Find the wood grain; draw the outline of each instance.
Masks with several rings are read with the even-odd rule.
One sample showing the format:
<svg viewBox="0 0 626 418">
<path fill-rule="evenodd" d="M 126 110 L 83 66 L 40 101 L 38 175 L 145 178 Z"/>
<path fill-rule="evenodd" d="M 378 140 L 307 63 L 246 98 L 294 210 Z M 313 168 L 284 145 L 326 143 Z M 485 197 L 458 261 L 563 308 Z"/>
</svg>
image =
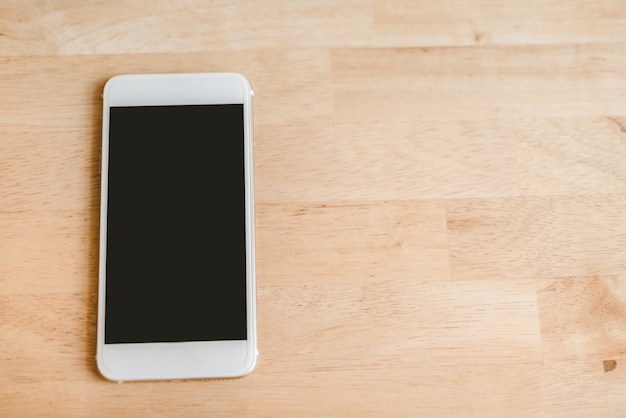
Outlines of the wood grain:
<svg viewBox="0 0 626 418">
<path fill-rule="evenodd" d="M 609 407 L 609 412 L 608 416 L 612 418 L 617 418 L 623 415 L 623 411 L 626 410 L 626 385 L 625 383 L 626 379 L 624 375 L 626 374 L 626 369 L 622 367 L 618 368 L 619 366 L 623 366 L 626 362 L 626 358 L 622 357 L 622 358 L 615 359 L 616 363 L 616 368 L 610 372 L 605 373 L 605 378 L 607 390 L 607 403 Z"/>
<path fill-rule="evenodd" d="M 623 163 L 626 156 L 626 118 L 613 116 L 608 116 L 601 118 L 563 118 L 515 120 L 512 124 L 517 140 L 517 149 L 520 177 L 520 189 L 522 194 L 535 195 L 585 194 L 590 193 L 621 193 L 626 185 L 626 168 Z"/>
<path fill-rule="evenodd" d="M 247 1 L 183 1 L 175 3 L 114 0 L 108 4 L 86 2 L 79 4 L 69 0 L 51 2 L 37 1 L 28 6 L 13 0 L 0 9 L 3 20 L 0 50 L 6 51 L 5 55 L 55 55 L 172 53 L 211 50 L 252 50 L 273 47 L 284 48 L 327 47 L 335 45 L 369 45 L 373 38 L 373 19 L 370 0 L 352 0 L 337 3 L 329 0 L 299 2 L 271 1 L 259 3 Z"/>
<path fill-rule="evenodd" d="M 626 294 L 625 276 L 592 276 L 590 277 L 568 277 L 538 280 L 538 300 L 541 324 L 543 353 L 544 359 L 561 359 L 574 358 L 607 360 L 626 357 L 626 334 L 621 326 L 626 318 Z"/>
<path fill-rule="evenodd" d="M 405 0 L 287 1 L 134 1 L 86 2 L 4 1 L 0 8 L 0 416 L 234 416 L 623 417 L 626 410 L 626 177 L 626 9 L 622 0 L 532 0 L 520 3 L 490 0 L 412 1 Z M 254 89 L 259 359 L 257 370 L 243 379 L 113 384 L 99 376 L 95 364 L 101 91 L 106 80 L 119 73 L 234 71 L 247 75 Z"/>
<path fill-rule="evenodd" d="M 607 402 L 607 387 L 606 376 L 602 366 L 602 361 L 596 360 L 571 360 L 566 361 L 552 360 L 545 360 L 541 369 L 541 392 L 542 412 L 547 416 L 578 417 L 608 417 L 612 408 L 618 404 L 614 402 Z"/>
<path fill-rule="evenodd" d="M 333 76 L 335 119 L 339 121 L 361 122 L 380 119 L 392 123 L 422 118 L 434 120 L 539 117 L 595 116 L 620 115 L 624 110 L 626 103 L 623 91 L 616 87 L 622 84 L 621 73 L 626 65 L 626 45 L 619 43 L 613 44 L 522 46 L 490 46 L 467 48 L 419 48 L 333 49 L 331 58 Z"/>
<path fill-rule="evenodd" d="M 260 200 L 317 202 L 355 200 L 401 200 L 463 197 L 510 196 L 519 195 L 516 147 L 510 121 L 486 120 L 479 123 L 464 120 L 447 122 L 419 120 L 392 124 L 382 122 L 340 123 L 310 126 L 262 125 L 257 128 L 257 188 Z M 266 140 L 271 135 L 273 140 Z"/>
<path fill-rule="evenodd" d="M 533 197 L 521 197 L 504 199 L 447 200 L 448 230 L 450 250 L 451 276 L 456 279 L 511 278 L 533 278 L 623 274 L 626 270 L 624 255 L 626 213 L 625 208 L 626 202 L 622 195 L 596 195 Z"/>
<path fill-rule="evenodd" d="M 462 0 L 455 0 L 443 2 L 411 1 L 407 0 L 390 2 L 382 0 L 374 0 L 375 27 L 378 45 L 392 46 L 477 45 L 499 44 L 512 45 L 543 44 L 574 44 L 604 42 L 623 42 L 625 38 L 622 29 L 625 17 L 623 5 L 620 1 L 611 0 L 591 2 L 578 1 L 568 2 L 556 0 L 534 0 L 513 4 L 508 4 L 502 1 L 480 0 L 469 2 Z"/>
<path fill-rule="evenodd" d="M 412 202 L 352 203 L 308 205 L 257 205 L 258 257 L 259 274 L 267 285 L 339 283 L 362 283 L 383 278 L 402 281 L 425 280 L 450 280 L 444 205 L 439 201 L 426 201 L 420 204 Z"/>
<path fill-rule="evenodd" d="M 98 224 L 99 214 L 97 210 L 74 211 L 36 211 L 5 212 L 0 218 L 0 280 L 0 295 L 62 293 L 81 293 L 94 290 L 95 286 L 90 281 L 97 281 L 98 249 Z"/>
</svg>

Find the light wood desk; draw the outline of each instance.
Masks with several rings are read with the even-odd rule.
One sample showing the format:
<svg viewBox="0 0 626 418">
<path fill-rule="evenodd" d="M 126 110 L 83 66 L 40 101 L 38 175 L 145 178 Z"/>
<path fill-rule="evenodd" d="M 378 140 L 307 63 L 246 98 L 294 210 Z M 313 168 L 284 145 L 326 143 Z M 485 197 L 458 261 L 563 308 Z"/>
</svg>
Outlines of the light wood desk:
<svg viewBox="0 0 626 418">
<path fill-rule="evenodd" d="M 133 1 L 92 2 L 15 0 L 0 3 L 0 416 L 225 416 L 626 417 L 626 8 L 623 0 L 438 1 Z M 255 373 L 243 379 L 113 384 L 98 376 L 94 360 L 95 351 L 101 90 L 106 79 L 120 73 L 234 71 L 247 75 L 255 90 L 259 362 Z"/>
</svg>

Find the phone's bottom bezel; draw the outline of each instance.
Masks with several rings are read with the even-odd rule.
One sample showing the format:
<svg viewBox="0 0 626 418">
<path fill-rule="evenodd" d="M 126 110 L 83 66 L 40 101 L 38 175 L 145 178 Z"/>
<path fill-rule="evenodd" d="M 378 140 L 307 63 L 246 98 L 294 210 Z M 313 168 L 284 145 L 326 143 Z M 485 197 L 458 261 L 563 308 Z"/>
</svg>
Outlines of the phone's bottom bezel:
<svg viewBox="0 0 626 418">
<path fill-rule="evenodd" d="M 248 340 L 230 341 L 184 342 L 120 344 L 103 344 L 98 351 L 97 356 L 98 369 L 105 378 L 114 381 L 161 380 L 211 378 L 230 378 L 243 376 L 251 372 L 255 366 L 257 354 L 253 342 Z"/>
</svg>

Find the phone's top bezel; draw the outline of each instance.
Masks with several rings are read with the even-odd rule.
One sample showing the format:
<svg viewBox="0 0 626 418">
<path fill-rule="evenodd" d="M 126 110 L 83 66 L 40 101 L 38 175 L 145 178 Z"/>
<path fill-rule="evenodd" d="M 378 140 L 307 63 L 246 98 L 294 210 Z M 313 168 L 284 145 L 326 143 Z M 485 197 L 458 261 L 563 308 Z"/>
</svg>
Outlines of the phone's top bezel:
<svg viewBox="0 0 626 418">
<path fill-rule="evenodd" d="M 221 104 L 245 104 L 249 102 L 250 85 L 246 78 L 239 74 L 233 73 L 190 73 L 188 74 L 164 74 L 122 75 L 113 77 L 106 84 L 104 90 L 104 104 L 112 107 L 123 106 L 192 105 Z"/>
<path fill-rule="evenodd" d="M 184 74 L 135 74 L 114 76 L 106 83 L 103 93 L 103 117 L 101 163 L 100 247 L 97 346 L 97 364 L 102 375 L 112 381 L 227 377 L 242 376 L 249 373 L 255 367 L 257 354 L 256 341 L 256 306 L 254 223 L 253 150 L 251 104 L 252 90 L 247 79 L 239 73 L 188 73 Z M 106 277 L 106 234 L 108 186 L 109 117 L 110 107 L 134 106 L 206 105 L 213 104 L 244 104 L 244 141 L 246 210 L 247 302 L 248 339 L 238 342 L 228 341 L 204 342 L 121 344 L 104 344 L 104 325 Z M 202 360 L 197 358 L 197 352 L 206 352 L 208 356 L 217 355 L 221 359 L 219 365 L 209 358 Z M 169 367 L 163 367 L 170 359 L 173 352 L 181 361 L 170 362 Z"/>
</svg>

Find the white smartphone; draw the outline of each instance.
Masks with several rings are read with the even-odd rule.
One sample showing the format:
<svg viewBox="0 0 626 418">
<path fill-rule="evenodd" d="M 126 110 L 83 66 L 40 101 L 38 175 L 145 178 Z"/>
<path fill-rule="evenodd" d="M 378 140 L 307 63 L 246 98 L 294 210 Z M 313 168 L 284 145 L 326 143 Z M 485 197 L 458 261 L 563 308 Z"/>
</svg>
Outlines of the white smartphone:
<svg viewBox="0 0 626 418">
<path fill-rule="evenodd" d="M 111 78 L 105 85 L 103 97 L 103 135 L 102 142 L 97 353 L 97 364 L 102 376 L 115 381 L 236 377 L 248 374 L 255 366 L 257 354 L 256 334 L 252 114 L 252 91 L 246 77 L 233 73 L 123 75 Z"/>
</svg>

